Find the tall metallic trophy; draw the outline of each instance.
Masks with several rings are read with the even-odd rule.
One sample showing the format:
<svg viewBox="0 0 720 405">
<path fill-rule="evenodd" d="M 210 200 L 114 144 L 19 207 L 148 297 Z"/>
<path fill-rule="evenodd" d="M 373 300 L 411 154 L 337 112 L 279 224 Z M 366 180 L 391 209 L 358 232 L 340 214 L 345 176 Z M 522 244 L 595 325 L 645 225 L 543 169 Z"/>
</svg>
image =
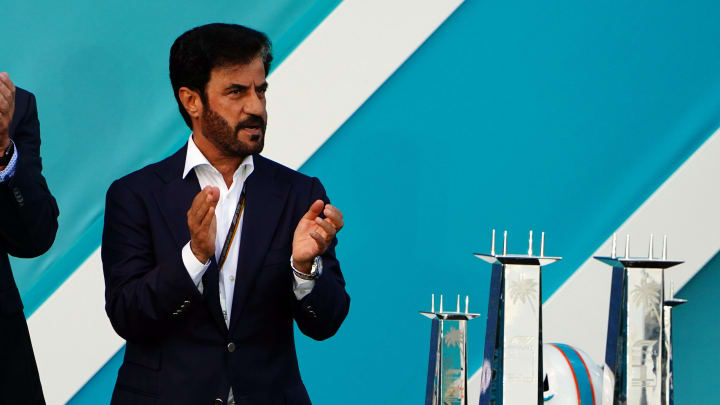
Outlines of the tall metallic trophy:
<svg viewBox="0 0 720 405">
<path fill-rule="evenodd" d="M 562 259 L 558 257 L 545 257 L 544 252 L 544 232 L 541 238 L 540 256 L 533 256 L 532 230 L 530 233 L 528 255 L 507 255 L 507 231 L 504 232 L 502 255 L 495 255 L 495 230 L 492 230 L 491 254 L 475 254 L 475 256 L 492 264 L 492 270 L 483 365 L 482 364 L 480 405 L 526 405 L 543 403 L 542 324 L 541 267 Z"/>
<path fill-rule="evenodd" d="M 678 305 L 674 299 L 666 300 L 664 290 L 665 270 L 683 262 L 667 260 L 667 235 L 664 239 L 662 257 L 656 259 L 653 254 L 653 238 L 651 234 L 649 249 L 647 258 L 630 258 L 629 253 L 629 243 L 630 239 L 628 234 L 626 242 L 624 259 L 616 257 L 616 236 L 613 237 L 611 257 L 594 257 L 613 267 L 609 312 L 605 362 L 614 375 L 614 404 L 641 405 L 668 405 L 672 399 L 671 374 L 670 316 L 666 306 Z"/>
<path fill-rule="evenodd" d="M 673 357 L 672 342 L 672 309 L 687 302 L 687 300 L 683 299 L 674 298 L 674 288 L 671 288 L 670 298 L 664 300 L 664 317 L 665 339 L 664 341 L 666 353 L 663 366 L 663 379 L 664 389 L 667 394 L 663 403 L 663 405 L 674 405 Z"/>
<path fill-rule="evenodd" d="M 432 320 L 430 339 L 430 350 L 425 405 L 467 405 L 467 321 L 480 316 L 480 314 L 468 312 L 469 299 L 466 295 L 465 301 L 465 312 L 460 312 L 460 294 L 457 298 L 456 312 L 443 312 L 443 295 L 440 296 L 440 303 L 439 312 L 435 312 L 435 297 L 433 293 L 431 304 L 431 312 L 419 312 Z"/>
</svg>

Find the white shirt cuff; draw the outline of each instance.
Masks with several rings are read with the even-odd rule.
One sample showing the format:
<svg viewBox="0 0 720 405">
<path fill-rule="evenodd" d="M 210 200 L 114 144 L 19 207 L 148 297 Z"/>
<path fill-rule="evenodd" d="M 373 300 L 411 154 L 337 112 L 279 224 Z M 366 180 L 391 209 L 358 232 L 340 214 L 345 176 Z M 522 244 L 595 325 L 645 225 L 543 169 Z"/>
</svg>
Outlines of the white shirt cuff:
<svg viewBox="0 0 720 405">
<path fill-rule="evenodd" d="M 315 284 L 315 280 L 306 280 L 298 277 L 293 270 L 293 291 L 298 301 L 301 300 L 311 292 Z M 318 268 L 317 266 L 318 275 L 322 275 L 322 257 L 320 257 L 318 261 Z"/>
<path fill-rule="evenodd" d="M 4 169 L 0 171 L 0 183 L 4 182 L 14 176 L 16 170 L 16 166 L 18 158 L 18 151 L 16 145 L 13 149 L 13 154 L 8 164 Z M 10 142 L 14 145 L 14 142 L 11 140 Z"/>
<path fill-rule="evenodd" d="M 205 272 L 209 268 L 210 260 L 203 264 L 197 258 L 192 252 L 190 246 L 190 241 L 182 248 L 182 260 L 187 271 L 194 283 L 202 294 L 202 283 L 201 285 L 202 278 Z"/>
</svg>

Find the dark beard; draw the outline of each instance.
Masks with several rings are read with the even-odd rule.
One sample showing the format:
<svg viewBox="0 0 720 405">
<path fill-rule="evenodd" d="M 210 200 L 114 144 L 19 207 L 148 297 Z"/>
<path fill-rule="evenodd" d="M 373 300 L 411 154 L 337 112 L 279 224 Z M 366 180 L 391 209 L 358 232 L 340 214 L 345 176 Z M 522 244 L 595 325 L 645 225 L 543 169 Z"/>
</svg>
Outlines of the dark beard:
<svg viewBox="0 0 720 405">
<path fill-rule="evenodd" d="M 201 118 L 201 123 L 204 136 L 218 148 L 224 155 L 243 157 L 254 154 L 260 153 L 264 147 L 264 138 L 266 123 L 261 117 L 253 115 L 247 119 L 238 123 L 234 129 L 229 124 L 225 119 L 206 105 Z M 250 126 L 256 126 L 261 128 L 261 135 L 259 141 L 249 144 L 237 138 L 238 132 L 244 128 Z M 255 140 L 256 136 L 251 138 Z"/>
</svg>

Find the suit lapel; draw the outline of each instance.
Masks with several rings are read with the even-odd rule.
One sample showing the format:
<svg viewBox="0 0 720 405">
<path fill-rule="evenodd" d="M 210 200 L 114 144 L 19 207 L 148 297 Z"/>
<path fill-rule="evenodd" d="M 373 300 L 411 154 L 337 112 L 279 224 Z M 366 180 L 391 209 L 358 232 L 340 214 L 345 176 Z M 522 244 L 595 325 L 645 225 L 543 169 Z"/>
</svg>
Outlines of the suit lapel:
<svg viewBox="0 0 720 405">
<path fill-rule="evenodd" d="M 245 303 L 263 262 L 267 251 L 273 238 L 278 221 L 282 213 L 289 187 L 287 183 L 279 181 L 275 175 L 275 170 L 264 157 L 254 155 L 254 171 L 246 181 L 246 205 L 243 220 L 236 279 L 233 298 L 230 327 L 230 331 L 233 331 Z"/>
<path fill-rule="evenodd" d="M 182 179 L 180 173 L 177 179 L 168 183 L 163 189 L 156 191 L 156 197 L 161 208 L 161 212 L 177 243 L 182 246 L 190 240 L 190 234 L 187 225 L 187 212 L 192 204 L 192 200 L 200 191 L 200 187 L 194 171 L 191 171 L 185 179 Z"/>
<path fill-rule="evenodd" d="M 201 190 L 199 183 L 194 170 L 190 171 L 184 180 L 182 176 L 186 157 L 187 145 L 166 160 L 158 164 L 156 171 L 166 184 L 155 191 L 155 197 L 161 212 L 178 246 L 182 248 L 190 239 L 190 234 L 187 225 L 187 213 L 195 197 Z M 223 331 L 227 332 L 227 326 L 223 318 L 219 302 L 218 272 L 214 257 L 212 257 L 210 265 L 203 276 L 203 299 L 214 320 Z"/>
</svg>

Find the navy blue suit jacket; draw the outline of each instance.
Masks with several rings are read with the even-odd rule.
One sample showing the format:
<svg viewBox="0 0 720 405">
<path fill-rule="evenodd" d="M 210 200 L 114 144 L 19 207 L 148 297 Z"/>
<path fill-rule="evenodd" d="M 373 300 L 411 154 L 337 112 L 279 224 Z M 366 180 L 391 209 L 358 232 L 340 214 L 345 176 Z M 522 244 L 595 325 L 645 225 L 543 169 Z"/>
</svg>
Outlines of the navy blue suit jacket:
<svg viewBox="0 0 720 405">
<path fill-rule="evenodd" d="M 193 283 L 182 261 L 181 249 L 190 239 L 186 214 L 200 186 L 193 170 L 182 179 L 186 151 L 185 146 L 170 157 L 115 181 L 108 189 L 102 247 L 102 256 L 106 288 L 106 311 L 116 332 L 127 340 L 126 351 L 113 394 L 112 404 L 219 404 L 226 401 L 231 386 L 238 404 L 310 404 L 309 399 L 299 373 L 293 335 L 293 318 L 303 333 L 317 340 L 327 339 L 338 330 L 349 309 L 349 298 L 335 253 L 336 240 L 322 257 L 324 270 L 311 293 L 298 302 L 293 293 L 292 273 L 289 263 L 293 233 L 298 222 L 316 198 L 329 201 L 320 182 L 258 155 L 254 156 L 254 170 L 246 182 L 246 202 L 230 326 L 226 327 L 219 304 L 218 271 L 214 259 L 203 277 L 203 294 Z"/>
<path fill-rule="evenodd" d="M 33 94 L 16 87 L 14 115 L 11 122 L 9 134 L 16 146 L 18 158 L 14 176 L 0 185 L 0 360 L 0 403 L 44 404 L 44 400 L 24 315 L 22 302 L 11 271 L 8 255 L 26 258 L 39 256 L 49 249 L 55 238 L 58 225 L 58 207 L 43 176 L 40 154 L 40 130 L 35 98 Z"/>
</svg>

